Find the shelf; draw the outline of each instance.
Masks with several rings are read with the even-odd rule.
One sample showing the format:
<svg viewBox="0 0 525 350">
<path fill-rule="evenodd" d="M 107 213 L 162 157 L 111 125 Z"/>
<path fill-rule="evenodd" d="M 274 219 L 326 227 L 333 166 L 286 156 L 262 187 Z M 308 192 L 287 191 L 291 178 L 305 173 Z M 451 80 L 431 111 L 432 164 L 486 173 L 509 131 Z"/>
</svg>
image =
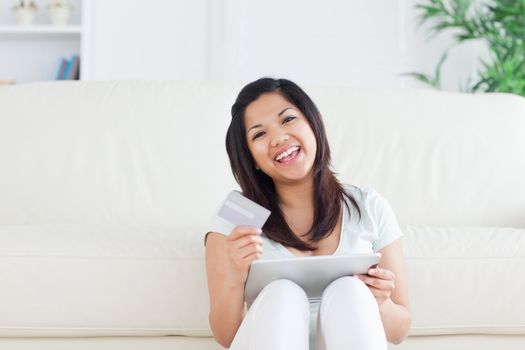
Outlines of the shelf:
<svg viewBox="0 0 525 350">
<path fill-rule="evenodd" d="M 28 35 L 26 34 L 35 35 L 47 35 L 49 34 L 54 35 L 58 34 L 63 35 L 80 35 L 82 30 L 80 25 L 57 26 L 49 25 L 28 25 L 24 26 L 20 25 L 4 25 L 0 27 L 0 35 L 5 34 Z"/>
<path fill-rule="evenodd" d="M 90 60 L 84 58 L 89 57 L 88 46 L 86 41 L 89 37 L 89 32 L 86 24 L 90 23 L 90 3 L 95 0 L 68 0 L 72 5 L 74 10 L 67 25 L 60 26 L 51 24 L 50 13 L 43 9 L 39 16 L 35 17 L 36 21 L 29 25 L 17 25 L 12 9 L 8 6 L 0 6 L 0 79 L 14 80 L 19 84 L 32 82 L 53 80 L 57 73 L 59 63 L 63 57 L 68 60 L 75 54 L 82 56 L 80 71 L 84 74 L 89 70 L 86 63 Z M 40 0 L 37 2 L 45 2 L 49 0 Z M 8 1 L 0 0 L 2 4 Z"/>
</svg>

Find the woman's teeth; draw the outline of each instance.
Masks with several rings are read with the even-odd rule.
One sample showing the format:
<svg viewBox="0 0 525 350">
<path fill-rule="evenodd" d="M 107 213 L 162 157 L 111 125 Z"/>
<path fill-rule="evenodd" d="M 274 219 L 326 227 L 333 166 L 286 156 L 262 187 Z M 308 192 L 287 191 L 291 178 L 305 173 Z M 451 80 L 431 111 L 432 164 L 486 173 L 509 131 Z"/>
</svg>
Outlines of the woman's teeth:
<svg viewBox="0 0 525 350">
<path fill-rule="evenodd" d="M 279 154 L 275 159 L 276 161 L 280 161 L 285 157 L 289 156 L 290 155 L 294 152 L 299 150 L 299 148 L 298 146 L 294 146 L 287 149 L 287 150 Z"/>
</svg>

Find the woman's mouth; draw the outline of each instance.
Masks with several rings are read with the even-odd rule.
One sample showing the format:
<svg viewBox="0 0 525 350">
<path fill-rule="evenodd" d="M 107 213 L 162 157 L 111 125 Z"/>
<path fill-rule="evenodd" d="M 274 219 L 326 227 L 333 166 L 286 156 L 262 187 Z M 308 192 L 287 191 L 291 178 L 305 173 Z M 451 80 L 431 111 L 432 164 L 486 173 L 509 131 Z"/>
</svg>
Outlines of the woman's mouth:
<svg viewBox="0 0 525 350">
<path fill-rule="evenodd" d="M 300 151 L 300 147 L 298 146 L 292 146 L 283 152 L 279 154 L 275 157 L 275 161 L 279 163 L 285 164 L 290 162 L 291 161 L 296 158 Z"/>
</svg>

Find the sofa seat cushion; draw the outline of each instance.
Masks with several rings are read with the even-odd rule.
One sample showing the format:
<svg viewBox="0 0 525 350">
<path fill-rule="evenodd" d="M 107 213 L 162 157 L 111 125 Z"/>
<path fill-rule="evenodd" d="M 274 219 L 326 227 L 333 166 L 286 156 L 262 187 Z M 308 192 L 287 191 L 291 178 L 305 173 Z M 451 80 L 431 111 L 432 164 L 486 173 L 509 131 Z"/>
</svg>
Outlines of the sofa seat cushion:
<svg viewBox="0 0 525 350">
<path fill-rule="evenodd" d="M 0 225 L 0 279 L 3 283 L 0 292 L 0 336 L 114 336 L 209 335 L 207 317 L 209 304 L 206 285 L 202 237 L 202 232 L 197 229 L 144 228 L 92 224 L 86 225 Z"/>
<path fill-rule="evenodd" d="M 0 292 L 0 336 L 14 337 L 31 336 L 117 336 L 210 335 L 207 316 L 209 307 L 204 264 L 203 229 L 195 228 L 188 229 L 91 224 L 87 225 L 64 224 L 60 225 L 0 225 L 0 279 L 3 283 Z M 452 228 L 406 227 L 403 239 L 413 320 L 411 335 L 470 334 L 525 334 L 525 302 L 522 296 L 525 286 L 525 279 L 521 267 L 525 265 L 525 229 L 501 228 Z"/>
<path fill-rule="evenodd" d="M 456 228 L 406 227 L 404 241 L 410 298 L 413 318 L 411 335 L 460 334 L 525 334 L 525 273 L 523 269 L 525 265 L 525 229 L 509 228 Z"/>
</svg>

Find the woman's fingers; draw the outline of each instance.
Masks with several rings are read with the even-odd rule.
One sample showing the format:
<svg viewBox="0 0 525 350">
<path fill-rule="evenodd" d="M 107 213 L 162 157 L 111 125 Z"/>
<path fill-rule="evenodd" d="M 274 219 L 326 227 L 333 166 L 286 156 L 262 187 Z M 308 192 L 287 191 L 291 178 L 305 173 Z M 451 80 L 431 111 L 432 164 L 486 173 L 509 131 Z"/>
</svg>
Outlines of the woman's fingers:
<svg viewBox="0 0 525 350">
<path fill-rule="evenodd" d="M 244 258 L 247 264 L 250 265 L 253 261 L 258 259 L 262 257 L 262 252 L 256 252 L 249 255 Z"/>
<path fill-rule="evenodd" d="M 382 279 L 389 280 L 394 280 L 395 278 L 395 276 L 393 272 L 389 270 L 376 267 L 377 268 L 373 268 L 369 269 L 368 273 L 371 277 L 372 276 Z"/>
<path fill-rule="evenodd" d="M 395 287 L 395 276 L 393 272 L 389 270 L 376 267 L 369 270 L 367 275 L 358 275 L 357 277 L 370 287 L 373 287 L 379 290 L 387 291 L 389 294 Z"/>
<path fill-rule="evenodd" d="M 249 243 L 236 251 L 235 256 L 239 259 L 245 259 L 249 257 L 251 255 L 255 253 L 260 253 L 261 255 L 263 250 L 262 248 L 262 244 L 258 243 Z"/>
<path fill-rule="evenodd" d="M 252 261 L 258 259 L 262 256 L 262 239 L 260 236 L 261 230 L 255 227 L 245 226 L 236 226 L 228 238 L 228 251 L 233 265 L 238 272 L 242 275 L 246 274 Z"/>
<path fill-rule="evenodd" d="M 238 250 L 244 248 L 244 247 L 256 244 L 257 245 L 262 245 L 262 238 L 258 235 L 248 234 L 250 235 L 246 235 L 242 236 L 234 241 L 231 241 L 231 245 L 233 249 L 237 249 Z"/>
<path fill-rule="evenodd" d="M 384 280 L 376 277 L 372 277 L 365 275 L 358 275 L 357 277 L 361 280 L 366 284 L 373 287 L 384 290 L 392 290 L 395 288 L 395 284 L 393 279 L 388 280 Z"/>
<path fill-rule="evenodd" d="M 248 235 L 258 235 L 262 233 L 262 230 L 255 227 L 249 226 L 236 226 L 230 234 L 229 236 L 229 240 L 234 241 L 243 236 Z"/>
<path fill-rule="evenodd" d="M 248 251 L 255 249 L 259 246 L 262 248 L 262 239 L 260 235 L 261 230 L 257 228 L 248 226 L 237 226 L 232 232 L 228 238 L 229 242 L 228 247 L 230 255 L 238 258 L 240 254 L 243 257 L 247 256 L 246 251 L 247 250 L 243 248 L 248 248 Z M 239 254 L 242 250 L 244 253 Z"/>
</svg>

